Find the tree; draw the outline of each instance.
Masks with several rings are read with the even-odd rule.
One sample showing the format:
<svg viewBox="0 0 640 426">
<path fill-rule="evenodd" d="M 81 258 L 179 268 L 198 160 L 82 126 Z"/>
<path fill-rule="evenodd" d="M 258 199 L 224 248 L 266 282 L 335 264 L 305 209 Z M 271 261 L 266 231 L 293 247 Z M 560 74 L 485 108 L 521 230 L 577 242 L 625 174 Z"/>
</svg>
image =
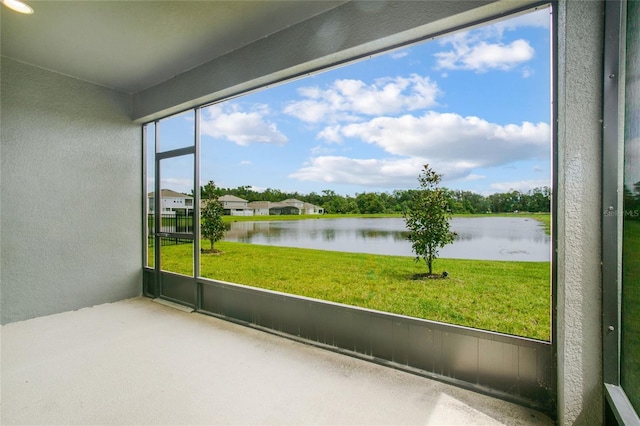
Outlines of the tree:
<svg viewBox="0 0 640 426">
<path fill-rule="evenodd" d="M 359 214 L 378 214 L 384 212 L 384 206 L 378 194 L 374 193 L 363 193 L 357 194 L 355 200 L 359 210 Z"/>
<path fill-rule="evenodd" d="M 440 182 L 442 176 L 433 171 L 427 164 L 418 177 L 420 189 L 416 190 L 412 200 L 403 214 L 409 234 L 408 238 L 412 243 L 412 248 L 416 256 L 415 260 L 424 259 L 427 265 L 429 275 L 432 275 L 433 262 L 438 256 L 438 250 L 448 244 L 453 242 L 456 234 L 450 231 L 450 225 L 451 213 L 448 209 L 449 200 L 447 199 L 445 191 L 437 186 Z"/>
<path fill-rule="evenodd" d="M 209 240 L 211 244 L 210 249 L 212 253 L 214 249 L 214 243 L 223 238 L 225 231 L 224 225 L 222 217 L 224 212 L 222 204 L 218 200 L 218 198 L 215 194 L 216 187 L 213 181 L 209 181 L 209 183 L 204 187 L 204 191 L 207 195 L 201 213 L 202 220 L 201 223 L 201 233 L 204 238 Z"/>
</svg>

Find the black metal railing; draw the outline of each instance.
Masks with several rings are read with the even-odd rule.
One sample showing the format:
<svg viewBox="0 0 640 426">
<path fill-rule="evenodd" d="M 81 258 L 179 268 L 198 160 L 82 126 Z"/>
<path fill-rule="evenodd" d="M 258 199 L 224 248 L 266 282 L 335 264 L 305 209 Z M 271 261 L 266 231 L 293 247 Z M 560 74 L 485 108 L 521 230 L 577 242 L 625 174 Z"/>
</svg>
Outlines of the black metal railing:
<svg viewBox="0 0 640 426">
<path fill-rule="evenodd" d="M 180 212 L 176 212 L 175 214 L 165 214 L 161 215 L 160 232 L 165 233 L 180 233 L 193 234 L 194 230 L 194 219 L 193 215 L 180 214 Z M 159 240 L 162 246 L 171 245 L 193 243 L 192 239 L 187 239 L 176 237 L 163 237 Z M 149 240 L 149 245 L 153 247 L 155 232 L 155 215 L 149 213 L 147 220 Z"/>
<path fill-rule="evenodd" d="M 178 213 L 176 214 L 165 214 L 161 215 L 160 232 L 177 233 L 194 233 L 194 219 L 193 215 L 187 215 Z M 151 213 L 148 217 L 148 228 L 151 235 L 155 230 L 155 217 Z"/>
</svg>

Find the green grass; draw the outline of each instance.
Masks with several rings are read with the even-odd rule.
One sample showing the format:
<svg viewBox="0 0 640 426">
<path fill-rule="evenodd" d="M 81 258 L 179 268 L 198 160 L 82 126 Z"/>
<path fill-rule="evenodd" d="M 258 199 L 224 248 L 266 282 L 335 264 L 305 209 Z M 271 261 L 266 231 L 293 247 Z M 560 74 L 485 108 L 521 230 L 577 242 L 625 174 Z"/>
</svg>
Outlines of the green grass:
<svg viewBox="0 0 640 426">
<path fill-rule="evenodd" d="M 623 258 L 623 297 L 622 301 L 623 307 L 622 356 L 622 385 L 636 410 L 640 410 L 640 362 L 637 362 L 640 358 L 640 263 L 638 259 L 640 255 L 640 220 L 624 220 Z"/>
<path fill-rule="evenodd" d="M 218 242 L 215 247 L 222 251 L 222 255 L 202 254 L 201 259 L 201 276 L 210 278 L 388 312 L 549 341 L 550 333 L 550 262 L 527 262 L 438 259 L 435 263 L 435 271 L 448 271 L 450 275 L 447 279 L 429 280 L 412 280 L 413 275 L 426 271 L 425 263 L 415 263 L 412 257 L 386 256 L 267 246 L 226 242 Z M 163 246 L 163 270 L 189 274 L 191 270 L 191 245 Z M 203 241 L 203 247 L 208 247 L 208 242 Z"/>
<path fill-rule="evenodd" d="M 527 262 L 438 259 L 435 263 L 435 271 L 448 271 L 450 275 L 446 280 L 412 280 L 413 275 L 425 272 L 426 265 L 414 262 L 412 257 L 359 254 L 225 242 L 217 242 L 215 248 L 224 251 L 222 255 L 201 254 L 201 275 L 205 277 L 345 304 L 543 340 L 550 339 L 550 262 Z M 192 244 L 162 247 L 163 270 L 192 275 Z M 288 220 L 368 217 L 401 217 L 401 215 L 306 215 L 237 217 L 225 216 L 224 221 Z M 458 215 L 454 217 L 528 217 L 542 222 L 548 234 L 550 229 L 550 214 L 512 214 Z M 209 248 L 209 241 L 202 241 L 202 247 Z"/>
<path fill-rule="evenodd" d="M 535 213 L 533 214 L 526 214 L 523 216 L 532 218 L 540 222 L 544 225 L 545 233 L 550 236 L 551 230 L 551 215 L 548 213 Z"/>
</svg>

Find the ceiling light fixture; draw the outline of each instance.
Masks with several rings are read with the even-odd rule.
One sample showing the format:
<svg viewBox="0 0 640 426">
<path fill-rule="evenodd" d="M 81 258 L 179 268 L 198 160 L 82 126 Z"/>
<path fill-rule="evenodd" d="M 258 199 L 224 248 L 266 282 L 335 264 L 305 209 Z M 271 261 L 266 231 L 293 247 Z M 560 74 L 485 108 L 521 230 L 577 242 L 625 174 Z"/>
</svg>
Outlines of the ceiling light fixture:
<svg viewBox="0 0 640 426">
<path fill-rule="evenodd" d="M 7 7 L 17 12 L 25 14 L 33 14 L 34 10 L 24 2 L 17 0 L 0 0 L 0 4 L 1 3 Z"/>
</svg>

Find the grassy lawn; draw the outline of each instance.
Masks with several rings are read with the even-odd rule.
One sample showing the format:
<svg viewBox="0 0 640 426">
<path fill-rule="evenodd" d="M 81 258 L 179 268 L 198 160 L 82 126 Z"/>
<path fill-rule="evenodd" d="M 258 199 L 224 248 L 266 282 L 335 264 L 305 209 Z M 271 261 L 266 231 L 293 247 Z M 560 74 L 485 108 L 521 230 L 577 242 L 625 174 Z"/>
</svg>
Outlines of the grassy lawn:
<svg viewBox="0 0 640 426">
<path fill-rule="evenodd" d="M 217 242 L 216 248 L 223 251 L 222 255 L 202 254 L 201 259 L 201 275 L 205 277 L 383 311 L 544 340 L 550 339 L 550 262 L 479 261 L 475 260 L 439 259 L 435 262 L 435 271 L 449 271 L 448 279 L 414 281 L 412 275 L 426 271 L 425 263 L 415 263 L 412 257 L 359 254 L 225 242 Z M 188 274 L 191 269 L 191 245 L 163 246 L 163 269 Z M 208 242 L 204 241 L 202 247 L 208 247 Z"/>
<path fill-rule="evenodd" d="M 640 410 L 640 362 L 637 362 L 640 358 L 640 263 L 638 259 L 640 255 L 640 220 L 624 220 L 623 258 L 623 308 L 622 355 L 622 385 L 636 410 Z"/>
<path fill-rule="evenodd" d="M 412 280 L 413 275 L 427 271 L 425 264 L 414 262 L 412 257 L 348 253 L 225 242 L 217 242 L 216 248 L 223 251 L 222 255 L 201 254 L 201 275 L 204 277 L 383 311 L 549 341 L 550 335 L 550 262 L 526 262 L 437 259 L 434 268 L 436 272 L 449 271 L 449 278 L 442 280 Z M 192 275 L 192 244 L 162 246 L 163 270 Z M 401 217 L 397 215 L 294 215 L 284 216 L 224 217 L 225 222 L 345 218 Z M 546 231 L 550 233 L 550 214 L 512 214 L 458 215 L 454 217 L 525 217 L 541 221 Z M 209 241 L 202 241 L 201 247 L 209 248 Z M 149 247 L 149 256 L 153 257 L 153 247 Z"/>
</svg>

